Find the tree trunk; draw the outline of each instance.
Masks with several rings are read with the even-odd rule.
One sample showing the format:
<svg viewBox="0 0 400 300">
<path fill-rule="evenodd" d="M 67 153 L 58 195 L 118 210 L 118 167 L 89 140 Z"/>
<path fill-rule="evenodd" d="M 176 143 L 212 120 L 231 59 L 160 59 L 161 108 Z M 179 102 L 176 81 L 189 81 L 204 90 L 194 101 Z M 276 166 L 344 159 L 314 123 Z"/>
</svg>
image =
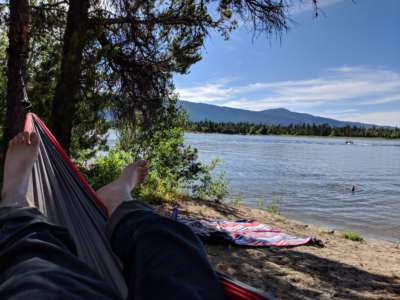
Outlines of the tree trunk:
<svg viewBox="0 0 400 300">
<path fill-rule="evenodd" d="M 72 131 L 76 105 L 80 100 L 80 85 L 83 51 L 86 40 L 88 25 L 88 20 L 89 0 L 70 0 L 67 20 L 66 30 L 64 35 L 63 54 L 61 62 L 61 70 L 56 87 L 50 120 L 50 125 L 55 136 L 67 152 L 69 152 Z"/>
<path fill-rule="evenodd" d="M 9 39 L 8 56 L 7 71 L 7 97 L 6 95 L 7 106 L 5 122 L 3 153 L 6 151 L 8 142 L 22 129 L 23 125 L 25 111 L 23 102 L 25 97 L 23 78 L 25 76 L 28 50 L 29 16 L 29 0 L 14 0 L 10 2 L 10 20 L 8 37 Z"/>
</svg>

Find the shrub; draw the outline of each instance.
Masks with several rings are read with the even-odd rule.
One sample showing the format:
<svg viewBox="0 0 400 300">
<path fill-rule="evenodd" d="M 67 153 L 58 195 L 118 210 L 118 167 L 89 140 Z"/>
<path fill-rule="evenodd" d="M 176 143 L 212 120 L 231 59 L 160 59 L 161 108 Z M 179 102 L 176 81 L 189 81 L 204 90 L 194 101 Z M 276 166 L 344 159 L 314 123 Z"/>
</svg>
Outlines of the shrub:
<svg viewBox="0 0 400 300">
<path fill-rule="evenodd" d="M 256 202 L 257 204 L 257 208 L 261 210 L 265 210 L 265 199 L 263 198 L 259 198 L 259 200 L 258 198 Z"/>
<path fill-rule="evenodd" d="M 199 172 L 197 180 L 191 185 L 191 189 L 193 197 L 202 199 L 219 201 L 223 199 L 228 193 L 228 185 L 226 181 L 223 173 L 221 173 L 217 176 L 213 176 L 212 172 L 218 164 L 220 160 L 213 160 L 209 165 L 201 164 L 201 172 Z"/>
<path fill-rule="evenodd" d="M 171 104 L 166 117 L 152 125 L 151 130 L 145 130 L 139 126 L 135 126 L 125 121 L 120 121 L 116 123 L 117 142 L 114 149 L 95 159 L 94 163 L 85 168 L 83 161 L 77 161 L 81 168 L 94 188 L 98 188 L 118 177 L 124 166 L 136 160 L 143 159 L 148 161 L 150 170 L 147 183 L 136 190 L 136 195 L 146 198 L 156 198 L 164 200 L 172 200 L 187 193 L 199 198 L 216 200 L 220 200 L 228 193 L 228 186 L 224 178 L 224 174 L 214 175 L 213 172 L 218 163 L 217 159 L 208 165 L 199 162 L 197 150 L 184 144 L 184 130 L 186 119 L 185 114 Z"/>
<path fill-rule="evenodd" d="M 265 200 L 264 198 L 260 198 L 256 200 L 257 207 L 258 209 L 267 211 L 272 214 L 276 214 L 279 215 L 280 213 L 280 200 L 278 199 L 272 199 L 271 202 L 270 200 L 266 206 Z"/>
<path fill-rule="evenodd" d="M 281 203 L 279 199 L 272 199 L 268 204 L 266 210 L 272 214 L 276 214 L 279 215 L 280 213 L 280 209 Z"/>
<path fill-rule="evenodd" d="M 180 177 L 174 169 L 170 168 L 159 161 L 160 156 L 156 155 L 156 158 L 149 160 L 150 170 L 146 184 L 141 186 L 135 191 L 135 195 L 145 199 L 151 199 L 172 200 L 189 192 L 195 197 L 204 199 L 215 200 L 220 200 L 228 193 L 228 186 L 222 174 L 214 177 L 211 173 L 215 167 L 217 162 L 213 162 L 209 165 L 201 164 L 194 178 L 192 174 L 186 177 Z M 104 155 L 98 156 L 92 164 L 86 166 L 78 161 L 77 165 L 95 190 L 118 178 L 124 167 L 135 160 L 133 153 L 116 148 L 111 150 Z"/>
<path fill-rule="evenodd" d="M 272 214 L 276 215 L 280 215 L 281 213 L 281 199 L 278 195 L 274 194 L 276 195 L 271 195 L 272 199 L 269 202 L 267 206 L 266 211 L 267 211 Z"/>
<path fill-rule="evenodd" d="M 125 166 L 134 161 L 134 159 L 132 154 L 128 152 L 116 149 L 112 149 L 105 155 L 101 155 L 97 157 L 93 163 L 85 166 L 80 162 L 77 163 L 77 165 L 86 176 L 85 176 L 88 181 L 95 190 L 96 190 L 114 180 L 118 178 L 122 171 Z"/>
<path fill-rule="evenodd" d="M 231 204 L 234 205 L 238 205 L 243 201 L 241 197 L 239 196 L 234 196 L 230 201 Z"/>
<path fill-rule="evenodd" d="M 187 118 L 184 112 L 171 105 L 168 109 L 168 114 L 160 123 L 154 124 L 150 134 L 145 136 L 138 134 L 134 128 L 130 128 L 125 125 L 119 127 L 120 136 L 119 143 L 122 149 L 127 149 L 137 153 L 136 159 L 143 158 L 149 161 L 152 171 L 149 176 L 149 183 L 142 188 L 142 196 L 147 197 L 155 197 L 168 200 L 173 199 L 180 195 L 188 193 L 198 198 L 221 200 L 227 193 L 227 184 L 222 173 L 216 176 L 212 173 L 218 162 L 213 160 L 209 165 L 199 162 L 197 149 L 192 148 L 184 143 L 184 129 L 186 126 Z"/>
<path fill-rule="evenodd" d="M 342 237 L 349 240 L 354 241 L 362 241 L 365 239 L 362 236 L 354 232 L 344 232 L 343 234 L 342 232 Z"/>
</svg>

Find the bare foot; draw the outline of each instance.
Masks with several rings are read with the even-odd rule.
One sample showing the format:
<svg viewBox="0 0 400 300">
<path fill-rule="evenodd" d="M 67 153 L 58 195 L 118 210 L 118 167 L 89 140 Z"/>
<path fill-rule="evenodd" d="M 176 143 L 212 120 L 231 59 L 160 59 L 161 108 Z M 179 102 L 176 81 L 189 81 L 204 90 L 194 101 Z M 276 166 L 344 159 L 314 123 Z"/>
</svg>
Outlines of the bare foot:
<svg viewBox="0 0 400 300">
<path fill-rule="evenodd" d="M 27 193 L 29 181 L 34 162 L 36 161 L 38 155 L 39 143 L 39 136 L 35 133 L 21 132 L 10 141 L 9 143 L 5 161 L 4 169 L 3 184 L 1 195 L 2 199 L 1 205 L 7 206 L 12 205 L 25 206 L 29 206 L 27 198 Z"/>
<path fill-rule="evenodd" d="M 118 179 L 99 189 L 96 193 L 103 202 L 107 208 L 110 216 L 114 211 L 121 203 L 125 201 L 132 200 L 131 192 L 137 185 L 142 183 L 145 181 L 148 174 L 148 170 L 147 161 L 141 160 L 126 166 L 122 173 Z"/>
</svg>

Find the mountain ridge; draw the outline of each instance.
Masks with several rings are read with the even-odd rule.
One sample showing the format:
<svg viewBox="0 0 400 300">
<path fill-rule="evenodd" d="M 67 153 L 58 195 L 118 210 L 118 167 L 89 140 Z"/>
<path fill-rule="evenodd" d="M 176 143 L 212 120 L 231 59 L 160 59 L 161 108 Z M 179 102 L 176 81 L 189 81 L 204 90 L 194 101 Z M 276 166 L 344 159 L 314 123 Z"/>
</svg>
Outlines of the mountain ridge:
<svg viewBox="0 0 400 300">
<path fill-rule="evenodd" d="M 379 127 L 379 126 L 371 124 L 356 122 L 344 121 L 312 115 L 313 114 L 294 112 L 282 107 L 280 108 L 269 109 L 260 111 L 252 111 L 248 110 L 208 104 L 180 100 L 178 103 L 187 113 L 190 121 L 197 122 L 206 120 L 214 122 L 230 122 L 237 123 L 242 122 L 259 124 L 289 126 L 290 125 L 313 124 L 318 125 L 327 124 L 333 127 L 338 127 L 353 126 L 365 128 L 369 128 L 374 126 Z"/>
</svg>

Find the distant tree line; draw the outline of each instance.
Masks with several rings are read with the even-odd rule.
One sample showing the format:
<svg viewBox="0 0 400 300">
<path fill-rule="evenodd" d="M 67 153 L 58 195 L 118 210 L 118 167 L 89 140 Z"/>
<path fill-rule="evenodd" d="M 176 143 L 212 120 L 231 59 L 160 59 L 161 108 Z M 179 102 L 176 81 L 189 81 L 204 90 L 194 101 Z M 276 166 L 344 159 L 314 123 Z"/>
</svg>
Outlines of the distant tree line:
<svg viewBox="0 0 400 300">
<path fill-rule="evenodd" d="M 387 138 L 400 138 L 400 128 L 378 127 L 374 126 L 369 128 L 352 126 L 334 127 L 327 124 L 323 124 L 319 125 L 315 124 L 300 124 L 284 126 L 278 125 L 274 125 L 258 124 L 242 122 L 238 123 L 228 122 L 214 122 L 205 120 L 207 121 L 193 122 L 189 122 L 186 127 L 186 131 L 209 133 L 238 134 L 253 135 L 288 135 L 311 136 L 324 136 L 347 137 L 366 137 L 370 138 L 374 137 Z"/>
</svg>

